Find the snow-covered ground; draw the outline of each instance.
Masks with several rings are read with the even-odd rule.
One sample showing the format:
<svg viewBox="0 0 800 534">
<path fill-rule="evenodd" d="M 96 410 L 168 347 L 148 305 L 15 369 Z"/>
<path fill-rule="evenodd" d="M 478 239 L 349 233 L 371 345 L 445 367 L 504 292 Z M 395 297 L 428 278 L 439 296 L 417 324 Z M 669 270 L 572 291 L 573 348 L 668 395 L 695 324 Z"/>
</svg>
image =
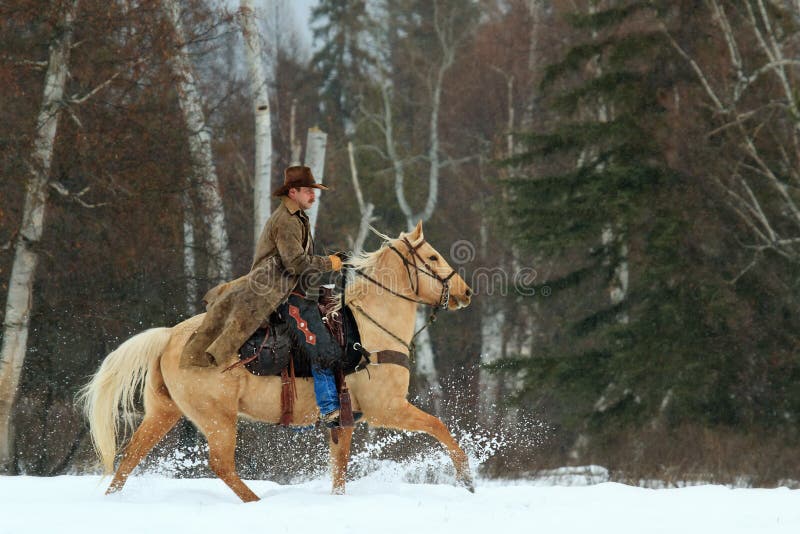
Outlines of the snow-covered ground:
<svg viewBox="0 0 800 534">
<path fill-rule="evenodd" d="M 0 477 L 0 534 L 45 533 L 71 534 L 178 533 L 293 533 L 445 534 L 610 533 L 706 533 L 800 533 L 800 490 L 776 489 L 731 489 L 719 486 L 705 486 L 652 490 L 610 483 L 587 485 L 556 485 L 541 481 L 479 481 L 476 494 L 447 484 L 414 484 L 375 474 L 349 482 L 347 496 L 330 495 L 330 480 L 320 479 L 285 486 L 266 481 L 248 482 L 262 501 L 243 505 L 225 485 L 217 479 L 175 479 L 154 475 L 134 476 L 121 493 L 106 497 L 103 492 L 109 480 L 95 476 L 64 476 L 52 478 Z"/>
<path fill-rule="evenodd" d="M 362 434 L 355 441 L 346 496 L 330 495 L 326 444 L 319 434 L 277 431 L 276 438 L 300 467 L 290 468 L 277 459 L 260 465 L 283 483 L 255 480 L 246 482 L 263 500 L 245 505 L 218 479 L 179 478 L 206 464 L 207 452 L 203 445 L 190 450 L 165 447 L 137 469 L 120 494 L 103 495 L 110 479 L 92 475 L 46 478 L 0 476 L 0 534 L 124 534 L 128 533 L 211 534 L 261 533 L 324 534 L 550 534 L 639 534 L 660 533 L 679 534 L 800 533 L 800 489 L 754 489 L 701 485 L 670 489 L 648 489 L 611 483 L 608 471 L 600 466 L 567 467 L 537 474 L 535 479 L 508 481 L 477 479 L 475 494 L 454 486 L 455 474 L 450 458 L 435 441 L 413 434 L 377 430 L 367 437 L 364 429 L 356 429 Z M 543 430 L 540 424 L 526 419 L 513 428 L 493 433 L 480 429 L 465 429 L 452 424 L 476 474 L 490 458 L 506 454 L 513 445 L 516 451 L 535 451 Z M 264 440 L 260 446 L 267 451 L 276 444 Z M 659 487 L 659 481 L 641 481 L 644 486 Z"/>
</svg>

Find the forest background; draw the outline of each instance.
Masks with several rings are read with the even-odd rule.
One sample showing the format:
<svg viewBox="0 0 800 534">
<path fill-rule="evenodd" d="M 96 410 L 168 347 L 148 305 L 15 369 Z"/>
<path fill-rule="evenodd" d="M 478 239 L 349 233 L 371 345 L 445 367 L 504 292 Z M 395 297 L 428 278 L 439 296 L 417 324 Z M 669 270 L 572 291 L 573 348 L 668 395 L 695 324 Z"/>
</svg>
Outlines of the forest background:
<svg viewBox="0 0 800 534">
<path fill-rule="evenodd" d="M 378 248 L 380 239 L 365 232 L 367 222 L 393 236 L 423 220 L 426 236 L 477 291 L 471 307 L 440 318 L 421 343 L 410 396 L 425 409 L 436 412 L 459 432 L 501 437 L 508 446 L 480 467 L 487 476 L 522 477 L 563 465 L 603 464 L 616 480 L 697 480 L 772 485 L 800 481 L 800 347 L 798 343 L 800 263 L 800 1 L 442 0 L 319 0 L 309 21 L 295 19 L 290 1 L 13 0 L 0 2 L 0 290 L 5 299 L 0 377 L 0 463 L 4 472 L 45 475 L 91 471 L 93 452 L 73 397 L 105 355 L 130 336 L 151 326 L 170 326 L 198 312 L 206 289 L 249 270 L 254 239 L 268 204 L 254 202 L 282 182 L 281 169 L 301 160 L 306 131 L 314 126 L 327 134 L 324 182 L 334 190 L 320 195 L 316 252 Z M 303 465 L 325 463 L 321 437 L 243 422 L 238 457 L 244 476 L 286 480 Z M 191 425 L 182 425 L 154 455 L 154 464 L 181 443 L 187 454 L 203 448 Z M 386 457 L 406 457 L 433 443 L 405 439 L 383 447 Z M 207 475 L 200 462 L 189 462 L 179 476 Z M 314 39 L 309 50 L 297 36 L 310 28 Z"/>
</svg>

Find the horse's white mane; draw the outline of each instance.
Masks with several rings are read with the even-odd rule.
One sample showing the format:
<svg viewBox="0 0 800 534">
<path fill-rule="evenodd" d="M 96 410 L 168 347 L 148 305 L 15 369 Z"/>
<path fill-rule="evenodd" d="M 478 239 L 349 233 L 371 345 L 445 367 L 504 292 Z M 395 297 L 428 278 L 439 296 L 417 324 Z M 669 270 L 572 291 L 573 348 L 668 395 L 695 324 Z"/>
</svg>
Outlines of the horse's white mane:
<svg viewBox="0 0 800 534">
<path fill-rule="evenodd" d="M 361 252 L 347 261 L 347 265 L 353 268 L 361 271 L 367 274 L 373 273 L 377 264 L 378 260 L 383 253 L 396 238 L 392 238 L 376 229 L 370 225 L 369 227 L 370 231 L 383 240 L 379 249 L 369 252 Z"/>
<path fill-rule="evenodd" d="M 385 251 L 399 239 L 407 234 L 401 233 L 400 238 L 393 238 L 381 232 L 370 225 L 369 228 L 371 232 L 383 240 L 382 244 L 377 250 L 368 252 L 363 251 L 357 255 L 349 259 L 345 264 L 354 270 L 358 270 L 369 276 L 373 275 L 377 266 L 379 260 Z M 372 283 L 365 279 L 357 276 L 351 271 L 348 276 L 347 285 L 345 292 L 346 301 L 349 302 L 359 295 L 363 295 Z M 335 291 L 337 302 L 341 302 L 341 291 Z M 340 305 L 335 307 L 335 311 L 339 309 Z"/>
</svg>

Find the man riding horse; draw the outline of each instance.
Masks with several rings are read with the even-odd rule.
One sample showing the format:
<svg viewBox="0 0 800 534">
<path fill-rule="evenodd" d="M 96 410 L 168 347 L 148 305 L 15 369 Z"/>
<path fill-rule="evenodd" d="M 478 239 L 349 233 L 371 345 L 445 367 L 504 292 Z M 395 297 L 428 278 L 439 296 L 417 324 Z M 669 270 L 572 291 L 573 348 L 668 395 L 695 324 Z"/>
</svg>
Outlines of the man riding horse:
<svg viewBox="0 0 800 534">
<path fill-rule="evenodd" d="M 181 367 L 225 366 L 238 360 L 237 354 L 239 349 L 273 312 L 279 311 L 287 321 L 287 303 L 293 299 L 305 299 L 305 291 L 322 273 L 341 270 L 342 264 L 341 255 L 314 255 L 309 220 L 304 211 L 310 208 L 315 200 L 315 189 L 329 189 L 315 181 L 310 168 L 303 166 L 291 166 L 284 171 L 284 184 L 272 195 L 281 198 L 281 203 L 268 220 L 259 238 L 250 272 L 245 276 L 212 288 L 204 297 L 207 307 L 207 312 L 200 327 L 192 334 L 181 356 Z M 322 421 L 330 428 L 339 424 L 339 401 L 333 371 L 319 361 L 311 361 L 311 369 L 314 380 L 314 390 Z M 323 327 L 307 334 L 306 338 L 313 347 L 317 345 L 314 336 L 329 336 Z M 296 317 L 296 326 L 304 329 L 319 321 L 306 321 Z"/>
</svg>

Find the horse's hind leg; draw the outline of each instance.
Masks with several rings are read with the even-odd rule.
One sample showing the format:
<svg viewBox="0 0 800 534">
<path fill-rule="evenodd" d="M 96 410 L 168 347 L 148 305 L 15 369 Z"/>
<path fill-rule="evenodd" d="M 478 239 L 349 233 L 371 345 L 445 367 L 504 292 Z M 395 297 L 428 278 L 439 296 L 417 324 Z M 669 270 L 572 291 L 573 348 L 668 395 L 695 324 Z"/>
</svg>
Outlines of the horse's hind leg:
<svg viewBox="0 0 800 534">
<path fill-rule="evenodd" d="M 205 413 L 194 419 L 200 429 L 207 438 L 209 449 L 209 465 L 216 475 L 227 484 L 242 501 L 247 502 L 259 501 L 259 497 L 249 488 L 245 484 L 238 475 L 235 468 L 235 454 L 237 430 L 237 417 L 236 413 L 227 414 L 223 412 Z"/>
<path fill-rule="evenodd" d="M 425 432 L 436 438 L 441 444 L 445 446 L 454 465 L 458 483 L 466 488 L 471 492 L 474 492 L 474 485 L 467 456 L 457 443 L 441 420 L 406 402 L 402 408 L 371 416 L 368 421 L 373 425 L 417 432 Z"/>
<path fill-rule="evenodd" d="M 349 462 L 353 428 L 340 428 L 332 430 L 332 432 L 338 432 L 337 444 L 330 438 L 330 455 L 332 474 L 332 494 L 341 495 L 345 493 L 345 487 L 348 461 Z"/>
<path fill-rule="evenodd" d="M 146 414 L 141 424 L 135 432 L 125 450 L 123 457 L 112 481 L 106 492 L 108 494 L 121 490 L 130 474 L 141 461 L 178 421 L 181 415 L 173 404 L 171 410 L 166 407 Z"/>
</svg>

